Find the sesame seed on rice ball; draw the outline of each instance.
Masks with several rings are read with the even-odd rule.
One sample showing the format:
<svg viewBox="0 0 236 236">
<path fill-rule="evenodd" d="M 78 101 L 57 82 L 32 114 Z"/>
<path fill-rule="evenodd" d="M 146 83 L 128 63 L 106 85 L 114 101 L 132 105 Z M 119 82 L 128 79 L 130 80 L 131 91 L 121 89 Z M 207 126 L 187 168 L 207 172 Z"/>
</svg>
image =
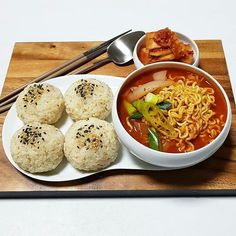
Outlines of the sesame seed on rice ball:
<svg viewBox="0 0 236 236">
<path fill-rule="evenodd" d="M 45 124 L 53 124 L 57 122 L 60 118 L 65 108 L 64 98 L 60 90 L 54 86 L 46 83 L 34 83 L 27 86 L 19 95 L 16 101 L 16 108 L 18 117 L 25 123 L 35 122 L 39 122 Z"/>
<path fill-rule="evenodd" d="M 10 149 L 13 160 L 15 161 L 20 168 L 28 172 L 33 173 L 47 172 L 48 171 L 53 170 L 59 165 L 62 160 L 64 156 L 63 148 L 64 142 L 64 136 L 59 129 L 51 125 L 46 124 L 34 123 L 25 124 L 22 128 L 15 132 L 11 140 Z"/>
<path fill-rule="evenodd" d="M 98 80 L 91 78 L 86 79 L 82 79 L 75 82 L 68 88 L 64 95 L 65 99 L 66 111 L 71 118 L 76 121 L 86 119 L 91 117 L 95 117 L 101 119 L 106 119 L 111 111 L 113 94 L 111 88 L 105 83 Z"/>
<path fill-rule="evenodd" d="M 64 152 L 67 159 L 71 164 L 71 165 L 80 170 L 87 171 L 95 171 L 100 170 L 105 168 L 115 161 L 118 155 L 119 143 L 118 139 L 112 124 L 106 121 L 95 118 L 90 118 L 86 120 L 81 120 L 74 123 L 65 134 Z"/>
</svg>

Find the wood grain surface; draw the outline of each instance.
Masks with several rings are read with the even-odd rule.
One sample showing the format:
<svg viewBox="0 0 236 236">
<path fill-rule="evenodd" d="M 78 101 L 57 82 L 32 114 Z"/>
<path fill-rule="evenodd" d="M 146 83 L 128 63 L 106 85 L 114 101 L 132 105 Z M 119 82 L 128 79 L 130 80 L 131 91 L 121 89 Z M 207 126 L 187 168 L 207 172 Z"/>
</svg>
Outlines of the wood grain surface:
<svg viewBox="0 0 236 236">
<path fill-rule="evenodd" d="M 230 133 L 223 146 L 209 159 L 193 167 L 181 170 L 167 171 L 140 171 L 114 170 L 101 173 L 79 180 L 69 182 L 57 183 L 42 182 L 26 177 L 15 169 L 6 158 L 1 141 L 0 148 L 0 196 L 16 197 L 23 196 L 50 196 L 54 197 L 61 196 L 98 196 L 100 192 L 103 197 L 106 192 L 109 197 L 117 192 L 125 196 L 129 195 L 136 196 L 146 192 L 152 195 L 170 195 L 204 195 L 204 191 L 209 195 L 226 194 L 231 194 L 236 195 L 236 113 L 234 101 L 222 45 L 220 40 L 195 40 L 200 50 L 200 67 L 215 77 L 225 89 L 230 99 L 233 113 L 233 121 Z M 54 42 L 28 43 L 16 43 L 14 48 L 2 94 L 3 96 L 29 81 L 54 67 L 96 45 L 101 42 Z M 119 67 L 111 63 L 95 70 L 90 74 L 98 74 L 118 76 L 126 76 L 135 69 L 134 64 Z M 2 134 L 2 127 L 6 113 L 0 114 L 0 130 Z M 95 61 L 105 57 L 105 55 L 98 57 Z"/>
</svg>

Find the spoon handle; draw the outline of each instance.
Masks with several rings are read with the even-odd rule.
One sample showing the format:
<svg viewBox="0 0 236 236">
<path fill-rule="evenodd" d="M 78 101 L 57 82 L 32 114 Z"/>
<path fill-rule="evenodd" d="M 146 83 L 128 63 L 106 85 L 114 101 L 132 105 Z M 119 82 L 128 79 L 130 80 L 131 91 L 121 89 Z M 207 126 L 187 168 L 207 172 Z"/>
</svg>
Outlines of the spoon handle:
<svg viewBox="0 0 236 236">
<path fill-rule="evenodd" d="M 67 74 L 67 75 L 71 75 L 80 74 L 87 73 L 95 69 L 108 63 L 112 61 L 108 56 L 107 58 L 100 60 L 96 62 L 90 66 L 88 66 L 84 68 L 78 68 L 74 70 Z"/>
</svg>

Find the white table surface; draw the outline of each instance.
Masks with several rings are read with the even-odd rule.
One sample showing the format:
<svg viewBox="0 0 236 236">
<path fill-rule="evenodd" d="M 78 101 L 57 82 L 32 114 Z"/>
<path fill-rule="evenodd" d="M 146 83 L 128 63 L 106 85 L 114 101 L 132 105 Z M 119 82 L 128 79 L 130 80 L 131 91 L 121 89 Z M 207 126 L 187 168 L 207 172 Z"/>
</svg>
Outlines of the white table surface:
<svg viewBox="0 0 236 236">
<path fill-rule="evenodd" d="M 128 29 L 148 31 L 162 28 L 167 26 L 176 31 L 182 32 L 194 39 L 222 39 L 234 91 L 236 87 L 236 15 L 235 11 L 236 7 L 235 1 L 205 0 L 192 1 L 144 0 L 129 1 L 125 0 L 88 0 L 84 1 L 78 0 L 69 1 L 49 0 L 26 1 L 0 0 L 0 89 L 3 84 L 13 47 L 15 41 L 71 41 L 94 40 L 106 40 Z M 11 199 L 0 200 L 0 235 L 7 235 L 131 235 L 236 235 L 235 219 L 236 205 L 236 197 L 206 197 L 202 198 L 107 198 L 101 199 L 97 198 L 87 199 Z"/>
</svg>

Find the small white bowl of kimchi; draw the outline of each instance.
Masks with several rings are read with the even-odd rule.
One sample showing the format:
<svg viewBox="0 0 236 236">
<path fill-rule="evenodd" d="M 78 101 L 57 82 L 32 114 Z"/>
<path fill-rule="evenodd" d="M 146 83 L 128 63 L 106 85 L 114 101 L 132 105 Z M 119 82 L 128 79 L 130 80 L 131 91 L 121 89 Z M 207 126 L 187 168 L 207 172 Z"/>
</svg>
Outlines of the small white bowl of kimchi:
<svg viewBox="0 0 236 236">
<path fill-rule="evenodd" d="M 158 62 L 168 61 L 172 61 L 181 62 L 192 65 L 197 67 L 199 64 L 199 50 L 197 44 L 191 39 L 185 35 L 181 33 L 172 31 L 168 28 L 167 28 L 152 32 L 147 32 L 144 36 L 140 38 L 136 45 L 134 49 L 133 56 L 133 60 L 136 67 L 137 68 L 143 67 L 145 65 Z"/>
<path fill-rule="evenodd" d="M 223 144 L 229 132 L 232 120 L 232 114 L 229 100 L 226 93 L 220 84 L 210 75 L 206 72 L 194 66 L 178 62 L 160 62 L 147 65 L 131 73 L 123 83 L 114 98 L 112 110 L 112 118 L 115 129 L 120 140 L 127 148 L 130 152 L 140 159 L 148 163 L 158 166 L 172 168 L 182 168 L 194 165 L 212 156 Z"/>
</svg>

